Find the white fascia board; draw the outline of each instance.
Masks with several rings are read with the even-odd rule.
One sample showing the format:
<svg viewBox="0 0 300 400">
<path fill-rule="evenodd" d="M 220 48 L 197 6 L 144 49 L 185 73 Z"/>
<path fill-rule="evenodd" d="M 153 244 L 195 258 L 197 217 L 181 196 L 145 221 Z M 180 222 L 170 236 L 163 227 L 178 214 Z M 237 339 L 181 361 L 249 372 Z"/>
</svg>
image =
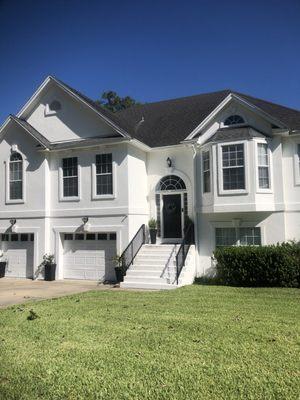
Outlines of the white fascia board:
<svg viewBox="0 0 300 400">
<path fill-rule="evenodd" d="M 129 138 L 131 138 L 131 136 L 121 128 L 119 126 L 115 125 L 115 123 L 105 116 L 99 111 L 97 110 L 85 101 L 81 97 L 77 95 L 68 88 L 62 83 L 57 81 L 54 77 L 50 77 L 56 84 L 70 95 L 76 99 L 80 102 L 84 104 L 89 108 L 92 110 L 97 114 L 110 126 L 120 134 L 124 137 Z"/>
<path fill-rule="evenodd" d="M 211 112 L 190 134 L 189 134 L 185 140 L 187 141 L 192 140 L 197 133 L 206 126 L 221 109 L 229 103 L 232 98 L 232 94 L 231 93 Z"/>
<path fill-rule="evenodd" d="M 11 116 L 9 116 L 1 127 L 0 130 L 0 139 L 2 139 L 5 135 L 5 128 L 10 124 L 8 123 L 14 122 L 24 130 L 32 137 L 36 140 L 43 146 L 47 149 L 49 144 L 49 143 L 46 142 L 46 138 L 44 143 L 39 137 L 38 137 L 28 130 L 16 119 Z"/>
<path fill-rule="evenodd" d="M 113 140 L 108 139 L 100 141 L 95 141 L 89 142 L 85 140 L 79 141 L 62 142 L 56 143 L 51 143 L 51 146 L 47 149 L 40 149 L 41 152 L 45 151 L 56 152 L 61 152 L 68 151 L 74 149 L 78 150 L 79 149 L 85 150 L 83 149 L 89 150 L 93 148 L 98 148 L 102 146 L 119 145 L 119 144 L 128 143 L 130 142 L 130 139 L 124 138 L 117 138 Z"/>
<path fill-rule="evenodd" d="M 18 118 L 22 118 L 23 115 L 30 106 L 37 98 L 44 89 L 49 83 L 51 80 L 51 76 L 47 76 L 47 77 L 38 88 L 30 98 L 16 115 Z"/>
<path fill-rule="evenodd" d="M 285 128 L 287 129 L 288 127 L 279 120 L 276 118 L 267 113 L 260 108 L 256 106 L 237 95 L 233 93 L 232 96 L 232 98 L 238 101 L 245 106 L 250 109 L 255 111 L 255 112 L 263 117 L 275 125 L 278 125 L 279 127 L 284 129 Z"/>
<path fill-rule="evenodd" d="M 62 83 L 57 81 L 54 77 L 48 76 L 39 87 L 18 113 L 17 116 L 20 119 L 30 106 L 38 97 L 46 87 L 51 81 L 53 82 L 67 93 L 78 101 L 84 104 L 93 111 L 101 117 L 104 121 L 121 135 L 124 137 L 130 138 L 130 135 L 121 128 L 117 126 L 114 122 L 110 120 L 101 113 L 86 102 L 79 96 L 74 93 L 69 89 Z"/>
<path fill-rule="evenodd" d="M 268 114 L 258 107 L 250 103 L 234 93 L 230 93 L 203 121 L 197 126 L 185 140 L 186 142 L 193 140 L 195 135 L 209 123 L 216 115 L 220 111 L 232 100 L 234 100 L 238 102 L 247 108 L 262 116 L 264 118 L 283 129 L 288 129 L 282 122 Z M 207 140 L 207 138 L 204 139 Z"/>
</svg>

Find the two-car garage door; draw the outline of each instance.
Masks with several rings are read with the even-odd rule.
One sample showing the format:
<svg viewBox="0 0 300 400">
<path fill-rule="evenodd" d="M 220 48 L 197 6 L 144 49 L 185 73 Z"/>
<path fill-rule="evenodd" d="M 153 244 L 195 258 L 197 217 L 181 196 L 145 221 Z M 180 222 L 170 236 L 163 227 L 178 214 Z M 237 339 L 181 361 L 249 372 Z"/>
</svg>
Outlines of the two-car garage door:
<svg viewBox="0 0 300 400">
<path fill-rule="evenodd" d="M 7 262 L 7 265 L 5 273 L 5 277 L 28 278 L 32 278 L 33 274 L 34 234 L 30 233 L 24 233 L 20 234 L 12 233 L 10 234 L 2 234 L 1 239 L 0 248 L 3 253 L 4 258 Z"/>
<path fill-rule="evenodd" d="M 115 280 L 114 264 L 113 259 L 116 254 L 116 233 L 77 233 L 73 234 L 65 233 L 63 239 L 64 254 L 63 267 L 63 278 L 68 279 L 106 280 L 111 281 Z"/>
</svg>

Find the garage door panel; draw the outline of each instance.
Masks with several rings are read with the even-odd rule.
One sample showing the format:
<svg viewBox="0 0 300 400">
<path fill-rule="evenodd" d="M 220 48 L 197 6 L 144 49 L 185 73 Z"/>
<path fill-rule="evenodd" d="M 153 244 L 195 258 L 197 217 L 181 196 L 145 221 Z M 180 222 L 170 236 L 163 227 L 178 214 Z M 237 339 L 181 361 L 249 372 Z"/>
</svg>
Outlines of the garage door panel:
<svg viewBox="0 0 300 400">
<path fill-rule="evenodd" d="M 115 280 L 114 266 L 112 260 L 116 253 L 116 244 L 115 240 L 64 240 L 64 278 L 69 279 L 105 280 Z"/>
<path fill-rule="evenodd" d="M 20 235 L 18 235 L 18 240 L 11 241 L 10 237 L 11 236 L 7 235 L 9 239 L 1 242 L 1 249 L 3 252 L 4 257 L 7 261 L 7 265 L 5 273 L 5 276 L 9 277 L 26 278 L 33 278 L 33 241 L 20 241 Z"/>
</svg>

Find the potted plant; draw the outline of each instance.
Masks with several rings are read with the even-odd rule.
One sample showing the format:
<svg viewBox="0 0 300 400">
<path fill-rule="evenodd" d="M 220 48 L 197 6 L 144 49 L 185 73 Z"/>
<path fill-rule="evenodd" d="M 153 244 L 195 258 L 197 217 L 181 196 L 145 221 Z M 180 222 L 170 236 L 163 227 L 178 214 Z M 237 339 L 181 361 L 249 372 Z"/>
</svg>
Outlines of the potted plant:
<svg viewBox="0 0 300 400">
<path fill-rule="evenodd" d="M 149 220 L 148 225 L 149 229 L 150 237 L 151 244 L 156 244 L 157 230 L 157 225 L 156 220 L 152 218 L 152 219 Z"/>
<path fill-rule="evenodd" d="M 43 257 L 43 261 L 42 263 L 44 267 L 44 277 L 45 281 L 51 281 L 55 280 L 56 270 L 56 264 L 54 261 L 54 255 L 49 254 L 45 254 Z"/>
<path fill-rule="evenodd" d="M 7 263 L 7 260 L 4 259 L 3 251 L 1 249 L 0 251 L 0 278 L 3 278 L 5 276 L 5 272 Z"/>
<path fill-rule="evenodd" d="M 117 255 L 112 259 L 115 265 L 115 273 L 117 282 L 123 282 L 124 278 L 122 266 L 122 257 L 118 255 Z"/>
</svg>

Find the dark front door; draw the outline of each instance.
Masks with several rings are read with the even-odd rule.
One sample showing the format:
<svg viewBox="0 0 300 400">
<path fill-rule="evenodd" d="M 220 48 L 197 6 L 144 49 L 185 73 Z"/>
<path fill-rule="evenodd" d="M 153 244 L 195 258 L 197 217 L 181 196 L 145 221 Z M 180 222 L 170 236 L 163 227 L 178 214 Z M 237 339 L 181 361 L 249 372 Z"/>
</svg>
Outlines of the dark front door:
<svg viewBox="0 0 300 400">
<path fill-rule="evenodd" d="M 182 224 L 181 219 L 182 215 L 181 194 L 167 194 L 163 196 L 163 226 L 164 238 L 168 238 L 173 239 L 182 237 Z"/>
</svg>

